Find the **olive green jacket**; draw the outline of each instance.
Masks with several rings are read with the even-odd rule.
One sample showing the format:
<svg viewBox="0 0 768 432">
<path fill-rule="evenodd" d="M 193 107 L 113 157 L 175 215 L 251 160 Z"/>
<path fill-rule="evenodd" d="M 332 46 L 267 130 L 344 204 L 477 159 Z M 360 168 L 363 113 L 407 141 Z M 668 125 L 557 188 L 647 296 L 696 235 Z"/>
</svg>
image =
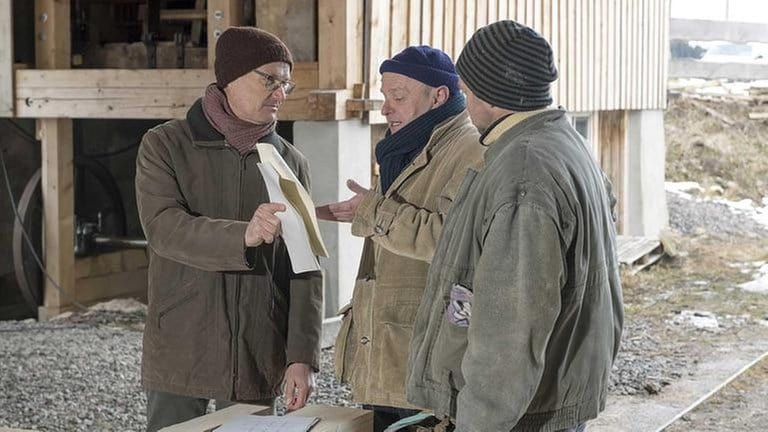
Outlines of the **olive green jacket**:
<svg viewBox="0 0 768 432">
<path fill-rule="evenodd" d="M 136 193 L 140 219 L 149 244 L 149 270 L 148 313 L 143 341 L 142 382 L 145 388 L 183 395 L 228 400 L 259 400 L 279 395 L 285 367 L 291 363 L 306 363 L 317 369 L 319 365 L 319 346 L 322 318 L 322 282 L 319 272 L 293 274 L 285 245 L 279 238 L 272 244 L 249 248 L 244 246 L 244 235 L 249 220 L 258 206 L 270 200 L 258 166 L 259 156 L 254 150 L 242 156 L 207 122 L 198 101 L 190 110 L 185 120 L 175 120 L 151 129 L 143 138 L 137 158 Z M 309 177 L 307 161 L 292 145 L 274 133 L 262 139 L 273 144 L 306 187 Z"/>
<path fill-rule="evenodd" d="M 477 129 L 472 125 L 466 111 L 437 125 L 424 149 L 398 177 L 384 195 L 374 191 L 369 193 L 358 208 L 352 227 L 353 235 L 365 237 L 364 249 L 358 273 L 351 306 L 344 309 L 344 322 L 336 344 L 336 366 L 338 375 L 351 384 L 354 398 L 358 402 L 378 405 L 408 407 L 404 391 L 408 349 L 414 317 L 424 289 L 429 264 L 446 215 L 452 204 L 458 185 L 469 167 L 477 168 L 481 162 L 484 148 L 480 144 Z"/>
<path fill-rule="evenodd" d="M 596 417 L 605 405 L 609 374 L 620 343 L 623 314 L 611 195 L 604 176 L 587 147 L 561 110 L 546 110 L 538 113 L 516 113 L 493 126 L 483 140 L 487 146 L 484 169 L 468 174 L 456 196 L 454 206 L 445 223 L 428 276 L 425 293 L 414 325 L 407 381 L 408 402 L 454 418 L 460 432 L 553 431 L 569 428 Z"/>
</svg>

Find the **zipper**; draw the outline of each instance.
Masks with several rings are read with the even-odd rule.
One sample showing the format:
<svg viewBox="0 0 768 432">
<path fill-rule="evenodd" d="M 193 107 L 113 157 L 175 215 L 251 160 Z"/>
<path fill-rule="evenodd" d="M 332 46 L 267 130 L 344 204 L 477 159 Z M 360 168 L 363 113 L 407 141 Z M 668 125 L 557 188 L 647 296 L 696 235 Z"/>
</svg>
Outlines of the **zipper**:
<svg viewBox="0 0 768 432">
<path fill-rule="evenodd" d="M 238 350 L 239 326 L 239 310 L 240 298 L 241 276 L 236 274 L 235 278 L 234 315 L 233 354 L 232 400 L 237 400 L 237 396 L 236 392 L 238 379 L 238 359 L 239 355 Z M 240 169 L 238 172 L 237 208 L 237 218 L 242 218 L 242 205 L 243 175 L 246 169 L 245 156 L 238 153 L 240 165 Z"/>
</svg>

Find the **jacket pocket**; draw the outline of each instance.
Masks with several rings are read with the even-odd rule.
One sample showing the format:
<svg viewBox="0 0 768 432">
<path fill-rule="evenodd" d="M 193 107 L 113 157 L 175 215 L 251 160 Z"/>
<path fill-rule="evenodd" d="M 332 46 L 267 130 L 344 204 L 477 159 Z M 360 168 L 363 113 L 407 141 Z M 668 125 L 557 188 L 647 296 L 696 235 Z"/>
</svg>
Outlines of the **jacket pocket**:
<svg viewBox="0 0 768 432">
<path fill-rule="evenodd" d="M 177 298 L 170 300 L 166 306 L 164 306 L 159 310 L 157 323 L 158 329 L 162 330 L 165 325 L 166 327 L 169 316 L 175 314 L 177 310 L 182 309 L 186 305 L 191 302 L 197 297 L 199 293 L 194 291 L 185 294 Z"/>
<path fill-rule="evenodd" d="M 356 352 L 355 334 L 353 324 L 353 315 L 352 304 L 350 303 L 338 312 L 342 317 L 342 324 L 336 339 L 335 347 L 334 364 L 336 378 L 343 383 L 350 383 L 350 374 L 353 365 Z"/>
</svg>

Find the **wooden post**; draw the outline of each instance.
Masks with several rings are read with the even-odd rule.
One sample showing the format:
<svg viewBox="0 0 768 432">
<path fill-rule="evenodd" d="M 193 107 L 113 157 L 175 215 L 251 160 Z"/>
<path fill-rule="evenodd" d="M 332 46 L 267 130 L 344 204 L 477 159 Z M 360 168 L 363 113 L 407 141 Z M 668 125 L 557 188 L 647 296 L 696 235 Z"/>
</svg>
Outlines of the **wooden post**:
<svg viewBox="0 0 768 432">
<path fill-rule="evenodd" d="M 208 67 L 213 69 L 215 57 L 215 48 L 216 42 L 223 31 L 232 26 L 242 25 L 243 19 L 243 7 L 242 0 L 208 0 L 207 5 L 207 27 L 208 31 L 207 35 L 208 41 Z"/>
<path fill-rule="evenodd" d="M 61 312 L 73 298 L 75 294 L 74 237 L 73 141 L 72 119 L 37 119 L 38 138 L 42 141 L 42 192 L 44 211 L 43 232 L 46 268 L 52 278 L 67 295 L 62 294 L 49 280 L 45 280 L 44 305 L 39 311 L 39 319 L 46 319 Z M 38 69 L 69 69 L 71 49 L 70 38 L 70 0 L 35 0 L 35 17 L 36 63 Z"/>
<path fill-rule="evenodd" d="M 354 84 L 363 82 L 363 2 L 358 0 L 318 0 L 318 39 L 319 85 L 320 89 L 352 89 Z"/>
<path fill-rule="evenodd" d="M 4 35 L 0 42 L 0 117 L 13 117 L 14 113 L 14 82 L 13 77 L 14 73 L 13 68 L 14 57 L 13 48 L 13 27 L 12 0 L 0 0 L 0 35 Z"/>
</svg>

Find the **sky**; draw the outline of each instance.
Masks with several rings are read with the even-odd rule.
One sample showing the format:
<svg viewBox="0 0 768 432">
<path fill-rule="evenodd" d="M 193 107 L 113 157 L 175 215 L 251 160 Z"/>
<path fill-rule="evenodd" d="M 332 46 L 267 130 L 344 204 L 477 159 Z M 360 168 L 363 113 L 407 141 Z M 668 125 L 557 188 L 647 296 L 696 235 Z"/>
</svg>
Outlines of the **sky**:
<svg viewBox="0 0 768 432">
<path fill-rule="evenodd" d="M 768 24 L 768 0 L 672 0 L 671 9 L 672 18 L 704 19 L 715 20 L 724 20 L 740 22 L 749 22 L 764 23 Z"/>
</svg>

